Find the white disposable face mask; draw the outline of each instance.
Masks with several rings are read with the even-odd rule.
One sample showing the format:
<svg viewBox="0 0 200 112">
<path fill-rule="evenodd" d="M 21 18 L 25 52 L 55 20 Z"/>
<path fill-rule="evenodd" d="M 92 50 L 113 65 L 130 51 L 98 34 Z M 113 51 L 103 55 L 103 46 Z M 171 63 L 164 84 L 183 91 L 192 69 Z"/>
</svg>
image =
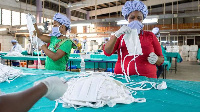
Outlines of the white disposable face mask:
<svg viewBox="0 0 200 112">
<path fill-rule="evenodd" d="M 142 50 L 141 45 L 138 34 L 136 29 L 131 29 L 131 33 L 129 34 L 125 34 L 123 38 L 125 42 L 129 55 L 133 55 L 131 56 L 136 55 L 141 55 L 142 54 Z"/>
<path fill-rule="evenodd" d="M 59 103 L 63 103 L 63 107 L 69 108 L 72 107 L 76 108 L 83 107 L 83 106 L 97 108 L 102 107 L 105 105 L 109 105 L 107 106 L 112 107 L 118 103 L 131 104 L 129 103 L 136 102 L 144 102 L 147 100 L 144 98 L 134 98 L 130 92 L 123 83 L 120 82 L 108 76 L 105 76 L 104 73 L 100 72 L 87 77 L 83 77 L 72 79 L 67 82 L 68 83 L 68 87 L 66 92 L 58 101 Z"/>
<path fill-rule="evenodd" d="M 140 55 L 142 55 L 142 50 L 141 45 L 138 34 L 136 29 L 132 29 L 130 34 L 125 34 L 122 40 L 121 41 L 121 47 L 122 45 L 123 40 L 124 40 L 129 54 L 124 57 L 124 59 L 122 59 L 122 52 L 120 47 L 121 62 L 121 65 L 122 71 L 125 76 L 127 82 L 131 81 L 130 80 L 129 73 L 129 69 L 130 63 L 134 60 Z M 126 74 L 125 70 L 124 65 L 126 57 L 128 57 L 129 56 L 133 56 L 133 59 L 128 63 L 127 72 Z M 135 61 L 135 69 L 138 75 L 140 75 L 138 71 L 137 70 L 137 66 Z"/>
</svg>

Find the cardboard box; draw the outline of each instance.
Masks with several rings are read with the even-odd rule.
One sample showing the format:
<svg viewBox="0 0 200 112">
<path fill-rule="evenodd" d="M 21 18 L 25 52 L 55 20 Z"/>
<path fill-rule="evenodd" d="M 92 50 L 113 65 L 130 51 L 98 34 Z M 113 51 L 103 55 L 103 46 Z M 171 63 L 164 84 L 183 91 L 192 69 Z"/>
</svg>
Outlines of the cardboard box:
<svg viewBox="0 0 200 112">
<path fill-rule="evenodd" d="M 189 49 L 190 47 L 190 51 L 198 51 L 198 45 L 190 45 Z"/>
<path fill-rule="evenodd" d="M 190 49 L 189 45 L 182 45 L 182 51 L 189 51 Z"/>
<path fill-rule="evenodd" d="M 189 57 L 189 61 L 197 61 L 197 58 L 195 57 Z"/>
<path fill-rule="evenodd" d="M 189 57 L 197 57 L 197 51 L 189 51 Z"/>
<path fill-rule="evenodd" d="M 189 54 L 188 51 L 182 51 L 180 52 L 181 56 L 186 56 L 187 58 Z"/>
</svg>

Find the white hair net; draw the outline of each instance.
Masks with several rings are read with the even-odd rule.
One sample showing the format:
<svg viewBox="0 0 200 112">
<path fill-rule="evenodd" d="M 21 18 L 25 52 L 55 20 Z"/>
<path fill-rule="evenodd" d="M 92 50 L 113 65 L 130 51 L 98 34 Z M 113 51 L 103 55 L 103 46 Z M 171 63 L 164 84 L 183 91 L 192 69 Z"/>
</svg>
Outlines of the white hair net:
<svg viewBox="0 0 200 112">
<path fill-rule="evenodd" d="M 77 41 L 78 44 L 79 40 L 77 38 L 73 38 L 73 41 Z"/>
<path fill-rule="evenodd" d="M 126 20 L 127 20 L 130 13 L 134 11 L 138 11 L 142 12 L 144 19 L 146 18 L 148 14 L 148 10 L 146 5 L 142 2 L 138 0 L 133 0 L 135 1 L 127 1 L 123 7 L 122 8 L 122 14 Z"/>
<path fill-rule="evenodd" d="M 70 21 L 66 16 L 59 13 L 56 13 L 53 18 L 53 20 L 57 21 L 58 22 L 63 25 L 65 25 L 68 29 L 69 30 L 72 28 L 70 26 L 71 22 Z"/>
<path fill-rule="evenodd" d="M 15 40 L 11 40 L 11 43 L 17 43 L 19 41 Z"/>
</svg>

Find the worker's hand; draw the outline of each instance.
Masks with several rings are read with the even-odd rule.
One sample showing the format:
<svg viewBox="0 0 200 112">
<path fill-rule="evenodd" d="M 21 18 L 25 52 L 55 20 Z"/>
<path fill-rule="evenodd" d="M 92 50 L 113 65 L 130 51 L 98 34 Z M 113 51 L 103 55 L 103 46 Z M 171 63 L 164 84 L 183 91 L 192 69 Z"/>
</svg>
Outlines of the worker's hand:
<svg viewBox="0 0 200 112">
<path fill-rule="evenodd" d="M 40 38 L 37 38 L 38 44 L 39 48 L 40 47 L 46 44 L 47 43 L 43 42 Z"/>
<path fill-rule="evenodd" d="M 43 42 L 40 38 L 34 36 L 32 42 L 33 45 L 37 45 L 37 41 L 38 43 L 39 48 L 40 47 L 46 44 L 47 43 Z"/>
<path fill-rule="evenodd" d="M 35 16 L 34 18 L 33 15 L 30 15 L 32 20 L 32 23 L 35 24 L 36 22 Z"/>
<path fill-rule="evenodd" d="M 45 96 L 46 97 L 51 100 L 55 100 L 63 96 L 63 95 L 66 91 L 68 86 L 66 82 L 65 84 L 59 77 L 53 76 L 55 77 L 49 77 L 43 80 L 35 82 L 34 85 L 36 85 L 40 83 L 40 82 L 45 84 L 46 85 L 48 90 Z"/>
<path fill-rule="evenodd" d="M 122 26 L 119 30 L 115 32 L 115 35 L 118 39 L 122 34 L 131 33 L 131 28 L 128 28 L 130 27 L 123 25 L 125 26 Z"/>
<path fill-rule="evenodd" d="M 158 58 L 158 56 L 153 52 L 152 52 L 149 54 L 148 61 L 150 64 L 155 64 L 157 62 Z"/>
</svg>

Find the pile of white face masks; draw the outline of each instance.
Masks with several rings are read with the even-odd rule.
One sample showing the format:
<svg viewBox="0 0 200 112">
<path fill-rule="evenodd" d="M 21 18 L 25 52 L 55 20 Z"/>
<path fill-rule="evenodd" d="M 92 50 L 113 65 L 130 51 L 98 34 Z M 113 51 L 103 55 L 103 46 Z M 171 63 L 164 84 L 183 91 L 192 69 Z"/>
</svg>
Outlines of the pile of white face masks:
<svg viewBox="0 0 200 112">
<path fill-rule="evenodd" d="M 11 67 L 5 66 L 7 65 L 0 64 L 0 83 L 5 81 L 10 82 L 12 81 L 21 75 L 22 73 L 20 70 L 16 69 L 15 69 Z"/>
<path fill-rule="evenodd" d="M 8 53 L 4 56 L 18 56 L 19 57 L 24 56 L 20 53 L 15 51 L 13 51 Z"/>
<path fill-rule="evenodd" d="M 131 81 L 131 82 L 124 84 L 122 82 L 118 81 L 113 78 L 112 79 L 113 75 L 107 74 L 103 72 L 98 72 L 100 73 L 92 73 L 88 74 L 91 76 L 87 76 L 87 73 L 83 75 L 80 74 L 77 78 L 73 78 L 67 81 L 68 85 L 68 86 L 67 90 L 63 96 L 60 99 L 56 100 L 57 102 L 56 106 L 54 110 L 55 110 L 58 105 L 58 103 L 62 103 L 64 108 L 68 108 L 72 107 L 76 109 L 76 108 L 85 107 L 99 108 L 104 106 L 107 105 L 111 107 L 115 106 L 117 103 L 128 104 L 135 102 L 146 102 L 146 98 L 135 98 L 132 96 L 133 92 L 135 96 L 138 90 L 149 90 L 154 88 L 155 89 L 162 90 L 167 88 L 166 82 L 163 82 L 160 84 L 153 82 L 146 81 L 138 82 Z M 123 80 L 125 76 L 122 75 Z M 149 86 L 150 83 L 151 86 Z"/>
<path fill-rule="evenodd" d="M 116 105 L 118 103 L 129 104 L 135 102 L 146 102 L 146 99 L 142 98 L 134 98 L 127 87 L 122 83 L 108 76 L 103 75 L 105 74 L 99 73 L 98 75 L 96 72 L 94 76 L 94 74 L 90 76 L 86 77 L 74 78 L 68 81 L 68 88 L 64 95 L 58 100 L 56 100 L 60 103 L 63 103 L 63 107 L 68 108 L 72 107 L 77 108 L 86 106 L 84 107 L 87 107 L 98 108 L 107 105 L 110 107 L 112 107 Z"/>
</svg>

